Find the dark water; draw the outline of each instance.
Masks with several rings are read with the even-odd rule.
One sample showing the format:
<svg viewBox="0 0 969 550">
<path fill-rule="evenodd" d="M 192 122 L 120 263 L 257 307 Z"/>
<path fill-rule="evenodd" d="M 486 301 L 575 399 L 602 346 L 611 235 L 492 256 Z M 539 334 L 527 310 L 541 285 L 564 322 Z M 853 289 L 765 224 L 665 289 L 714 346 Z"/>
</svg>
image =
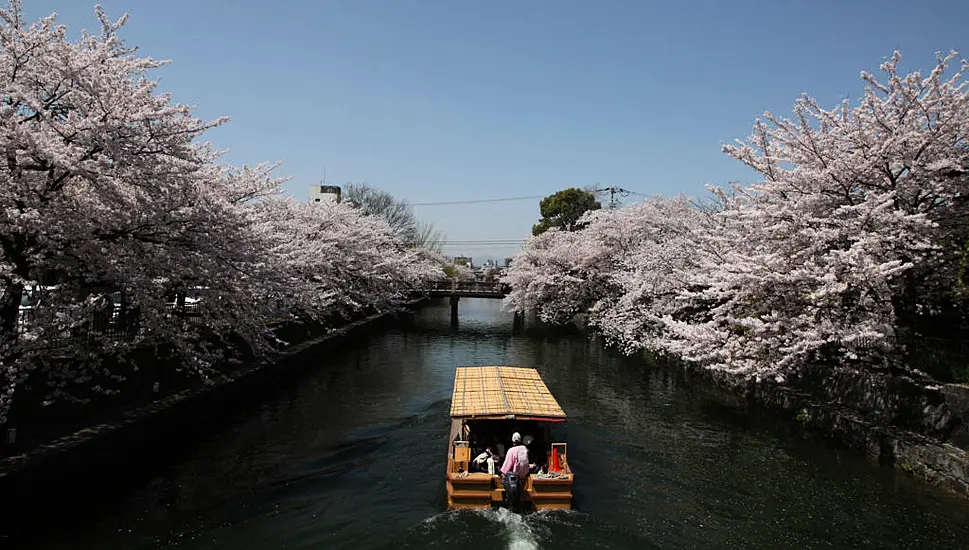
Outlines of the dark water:
<svg viewBox="0 0 969 550">
<path fill-rule="evenodd" d="M 450 549 L 553 548 L 959 548 L 969 540 L 969 504 L 799 434 L 785 423 L 751 417 L 729 396 L 685 382 L 680 375 L 609 353 L 581 334 L 539 329 L 513 336 L 511 315 L 500 312 L 498 301 L 462 299 L 460 328 L 450 328 L 447 304 L 427 308 L 413 320 L 324 356 L 299 381 L 271 390 L 265 400 L 169 443 L 89 485 L 81 494 L 70 489 L 34 496 L 18 519 L 0 518 L 0 548 L 76 548 L 109 549 L 170 548 L 446 548 Z M 537 367 L 569 416 L 569 450 L 576 476 L 574 511 L 518 516 L 504 512 L 445 512 L 444 479 L 447 414 L 455 365 L 506 364 Z"/>
</svg>

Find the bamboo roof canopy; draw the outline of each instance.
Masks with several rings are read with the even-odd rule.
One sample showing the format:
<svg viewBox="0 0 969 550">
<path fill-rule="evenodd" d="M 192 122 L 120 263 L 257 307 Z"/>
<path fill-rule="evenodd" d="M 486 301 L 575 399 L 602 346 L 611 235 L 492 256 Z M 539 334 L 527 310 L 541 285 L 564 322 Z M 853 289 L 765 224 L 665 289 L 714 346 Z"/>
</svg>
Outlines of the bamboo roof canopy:
<svg viewBox="0 0 969 550">
<path fill-rule="evenodd" d="M 566 415 L 547 387 L 536 369 L 506 366 L 477 366 L 473 367 L 457 367 L 450 411 L 451 417 L 506 418 L 513 417 L 534 417 L 552 420 L 564 420 Z"/>
</svg>

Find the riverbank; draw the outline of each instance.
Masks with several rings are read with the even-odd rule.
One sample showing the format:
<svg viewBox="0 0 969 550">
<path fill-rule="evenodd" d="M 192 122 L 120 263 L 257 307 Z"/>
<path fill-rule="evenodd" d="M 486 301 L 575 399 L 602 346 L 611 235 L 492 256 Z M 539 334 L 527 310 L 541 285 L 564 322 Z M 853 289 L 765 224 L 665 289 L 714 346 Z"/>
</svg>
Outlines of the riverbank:
<svg viewBox="0 0 969 550">
<path fill-rule="evenodd" d="M 400 312 L 373 314 L 292 346 L 269 359 L 238 370 L 221 382 L 197 388 L 186 389 L 160 398 L 148 404 L 120 412 L 114 417 L 82 428 L 65 436 L 29 448 L 0 460 L 0 494 L 29 494 L 43 487 L 53 487 L 72 478 L 83 477 L 94 469 L 106 469 L 123 461 L 126 451 L 162 443 L 189 424 L 226 413 L 230 405 L 266 389 L 306 367 L 309 359 L 386 321 L 394 319 Z M 418 299 L 408 303 L 405 310 L 418 306 L 425 299 Z"/>
<path fill-rule="evenodd" d="M 921 480 L 969 498 L 969 385 L 939 383 L 928 377 L 859 368 L 811 365 L 798 375 L 780 383 L 772 379 L 754 380 L 724 372 L 683 365 L 694 378 L 734 391 L 750 407 L 785 417 L 816 434 L 862 454 L 881 465 L 897 468 Z M 588 314 L 578 314 L 572 320 L 574 326 L 588 331 Z"/>
<path fill-rule="evenodd" d="M 812 365 L 797 376 L 780 383 L 773 379 L 754 380 L 722 371 L 714 371 L 696 367 L 684 366 L 694 378 L 733 391 L 752 409 L 784 417 L 816 434 L 862 454 L 881 465 L 897 468 L 921 480 L 969 498 L 969 386 L 960 384 L 940 384 L 926 377 L 855 368 Z M 588 330 L 588 315 L 577 315 L 571 322 L 580 329 Z"/>
<path fill-rule="evenodd" d="M 969 387 L 956 384 L 936 384 L 930 379 L 892 373 L 852 368 L 815 365 L 808 368 L 798 376 L 780 383 L 772 379 L 755 380 L 725 372 L 683 366 L 695 380 L 725 388 L 739 395 L 754 414 L 766 413 L 785 418 L 814 434 L 864 455 L 883 466 L 896 468 L 916 478 L 969 498 Z"/>
<path fill-rule="evenodd" d="M 897 468 L 916 478 L 969 498 L 969 385 L 939 383 L 928 377 L 857 368 L 811 365 L 797 376 L 780 383 L 772 379 L 753 380 L 721 371 L 713 371 L 697 367 L 685 367 L 695 378 L 734 391 L 750 407 L 785 417 L 814 433 L 864 455 L 880 465 Z M 589 331 L 588 314 L 578 314 L 571 322 L 581 330 Z"/>
</svg>

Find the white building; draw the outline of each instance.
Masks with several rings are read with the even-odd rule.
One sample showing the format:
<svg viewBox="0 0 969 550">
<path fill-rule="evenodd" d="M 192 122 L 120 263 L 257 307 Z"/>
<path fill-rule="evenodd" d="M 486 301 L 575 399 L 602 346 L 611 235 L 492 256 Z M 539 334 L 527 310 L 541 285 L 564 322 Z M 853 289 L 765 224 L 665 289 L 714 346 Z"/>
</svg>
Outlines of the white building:
<svg viewBox="0 0 969 550">
<path fill-rule="evenodd" d="M 325 201 L 331 201 L 339 203 L 341 199 L 341 189 L 339 186 L 325 185 L 310 185 L 310 203 L 317 203 Z"/>
</svg>

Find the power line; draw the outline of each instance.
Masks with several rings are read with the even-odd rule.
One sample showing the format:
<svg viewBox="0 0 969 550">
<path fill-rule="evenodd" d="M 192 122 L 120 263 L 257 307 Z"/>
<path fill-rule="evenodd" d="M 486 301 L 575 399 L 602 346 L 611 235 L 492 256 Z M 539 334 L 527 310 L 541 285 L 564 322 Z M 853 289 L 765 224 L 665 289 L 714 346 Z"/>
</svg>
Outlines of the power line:
<svg viewBox="0 0 969 550">
<path fill-rule="evenodd" d="M 524 197 L 512 197 L 506 198 L 484 199 L 445 201 L 435 202 L 411 203 L 411 206 L 432 206 L 447 205 L 470 204 L 513 201 L 542 199 L 545 196 L 528 196 Z"/>
<path fill-rule="evenodd" d="M 458 247 L 467 249 L 472 248 L 490 247 L 511 248 L 515 248 L 524 246 L 524 242 L 519 243 L 490 243 L 470 244 L 448 243 L 441 243 L 440 246 L 447 248 L 453 248 Z"/>
<path fill-rule="evenodd" d="M 632 195 L 637 195 L 647 197 L 645 194 L 615 186 L 603 187 L 597 187 L 592 190 L 594 194 L 604 193 L 609 192 L 609 208 L 614 209 L 618 207 L 620 203 L 616 198 L 617 194 L 620 198 Z"/>
<path fill-rule="evenodd" d="M 524 240 L 520 241 L 445 241 L 437 243 L 438 245 L 448 247 L 464 247 L 471 248 L 492 246 L 499 247 L 517 248 L 525 245 L 527 241 Z"/>
<path fill-rule="evenodd" d="M 429 202 L 411 203 L 411 206 L 438 206 L 503 202 L 527 200 L 545 199 L 548 195 L 542 196 L 529 196 L 501 198 L 483 199 L 476 199 L 445 201 Z M 612 194 L 620 193 L 622 195 L 635 195 L 648 197 L 649 195 L 635 191 L 612 186 L 614 187 L 598 188 L 593 191 L 594 193 L 605 192 L 609 192 Z"/>
<path fill-rule="evenodd" d="M 462 240 L 458 239 L 456 240 L 446 239 L 439 242 L 445 243 L 467 244 L 484 243 L 507 243 L 511 244 L 525 242 L 529 240 L 528 238 L 524 238 L 520 239 L 492 239 L 470 240 Z"/>
<path fill-rule="evenodd" d="M 636 195 L 645 197 L 649 197 L 650 195 L 632 190 L 627 189 L 616 186 L 599 187 L 598 184 L 592 190 L 593 193 L 610 192 Z"/>
</svg>

